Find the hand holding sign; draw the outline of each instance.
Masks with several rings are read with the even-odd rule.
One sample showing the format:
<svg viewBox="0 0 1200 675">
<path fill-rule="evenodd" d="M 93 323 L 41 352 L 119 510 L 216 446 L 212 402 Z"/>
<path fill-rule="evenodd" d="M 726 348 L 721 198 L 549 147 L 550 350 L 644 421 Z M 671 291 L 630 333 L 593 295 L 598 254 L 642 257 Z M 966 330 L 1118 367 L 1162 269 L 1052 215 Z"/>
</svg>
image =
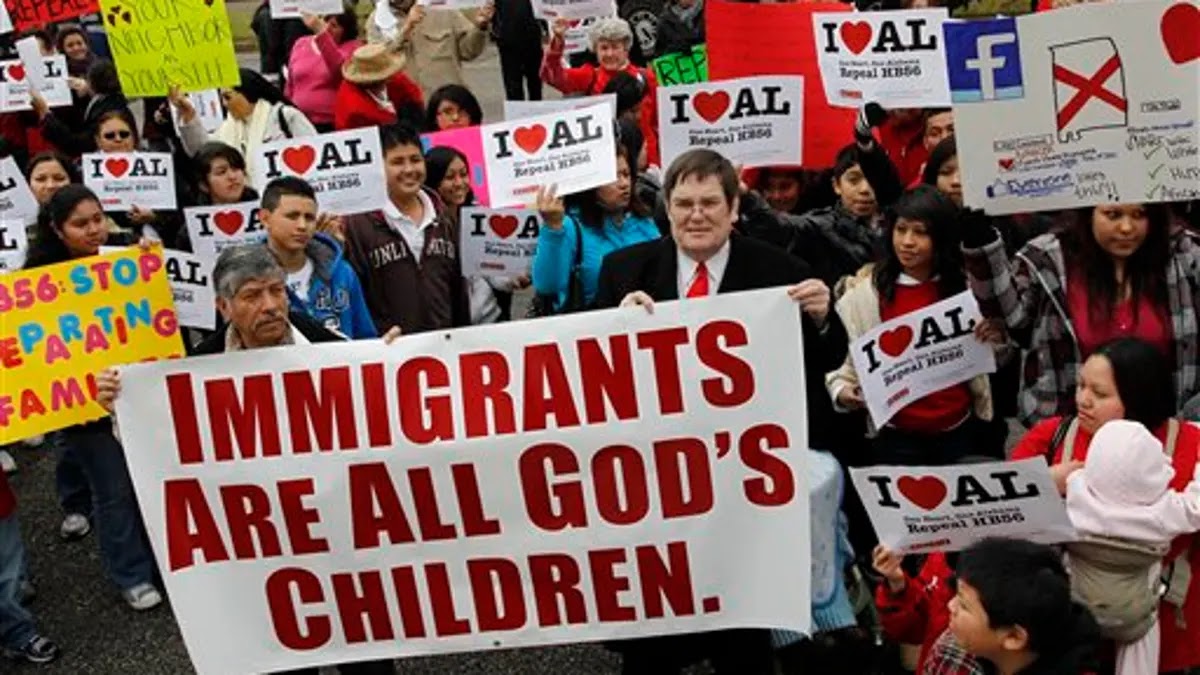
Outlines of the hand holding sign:
<svg viewBox="0 0 1200 675">
<path fill-rule="evenodd" d="M 895 595 L 903 592 L 907 584 L 907 578 L 902 566 L 905 556 L 881 544 L 875 547 L 872 557 L 872 568 L 883 577 L 887 583 L 890 591 Z"/>
<path fill-rule="evenodd" d="M 539 212 L 545 225 L 553 231 L 560 231 L 563 226 L 565 215 L 565 207 L 562 198 L 556 195 L 557 185 L 546 186 L 540 187 L 537 192 L 535 207 Z"/>
<path fill-rule="evenodd" d="M 800 305 L 801 310 L 810 316 L 818 327 L 823 327 L 829 314 L 831 296 L 829 287 L 821 279 L 809 279 L 788 288 L 788 295 Z"/>
</svg>

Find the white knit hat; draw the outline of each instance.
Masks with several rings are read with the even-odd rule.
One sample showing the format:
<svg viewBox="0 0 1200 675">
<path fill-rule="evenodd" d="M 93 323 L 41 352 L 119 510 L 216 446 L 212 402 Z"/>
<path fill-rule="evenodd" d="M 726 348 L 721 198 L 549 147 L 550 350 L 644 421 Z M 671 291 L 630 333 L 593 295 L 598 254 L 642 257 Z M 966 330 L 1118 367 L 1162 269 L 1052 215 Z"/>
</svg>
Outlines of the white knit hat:
<svg viewBox="0 0 1200 675">
<path fill-rule="evenodd" d="M 1170 460 L 1163 451 L 1163 445 L 1140 423 L 1127 420 L 1114 420 L 1106 423 L 1096 432 L 1090 444 L 1083 472 L 1089 489 L 1096 497 L 1111 504 L 1128 505 L 1150 505 L 1161 499 L 1175 473 Z"/>
</svg>

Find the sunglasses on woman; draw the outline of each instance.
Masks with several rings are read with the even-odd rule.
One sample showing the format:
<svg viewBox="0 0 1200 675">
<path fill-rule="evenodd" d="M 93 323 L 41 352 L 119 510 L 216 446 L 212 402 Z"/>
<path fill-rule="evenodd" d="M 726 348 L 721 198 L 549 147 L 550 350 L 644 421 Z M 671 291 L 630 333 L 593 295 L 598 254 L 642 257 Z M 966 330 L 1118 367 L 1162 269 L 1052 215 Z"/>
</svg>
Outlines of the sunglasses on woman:
<svg viewBox="0 0 1200 675">
<path fill-rule="evenodd" d="M 125 130 L 118 131 L 111 131 L 102 133 L 102 138 L 107 141 L 124 140 L 130 139 L 133 135 L 131 131 Z"/>
</svg>

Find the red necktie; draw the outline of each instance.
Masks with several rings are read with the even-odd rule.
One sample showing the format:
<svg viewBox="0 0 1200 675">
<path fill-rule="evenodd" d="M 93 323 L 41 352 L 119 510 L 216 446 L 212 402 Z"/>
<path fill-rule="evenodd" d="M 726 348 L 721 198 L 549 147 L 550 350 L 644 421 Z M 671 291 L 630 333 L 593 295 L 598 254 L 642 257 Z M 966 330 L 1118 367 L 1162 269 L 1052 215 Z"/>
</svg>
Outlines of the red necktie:
<svg viewBox="0 0 1200 675">
<path fill-rule="evenodd" d="M 706 297 L 709 293 L 709 279 L 705 263 L 701 262 L 697 266 L 694 278 L 687 290 L 686 297 L 689 298 Z"/>
</svg>

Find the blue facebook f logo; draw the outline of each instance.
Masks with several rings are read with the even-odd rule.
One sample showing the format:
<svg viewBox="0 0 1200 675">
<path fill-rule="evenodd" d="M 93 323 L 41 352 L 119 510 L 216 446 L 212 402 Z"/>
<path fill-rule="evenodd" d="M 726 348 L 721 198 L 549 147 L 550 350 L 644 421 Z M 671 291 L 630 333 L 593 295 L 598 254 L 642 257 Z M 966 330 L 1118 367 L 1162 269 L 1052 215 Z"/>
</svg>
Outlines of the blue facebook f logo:
<svg viewBox="0 0 1200 675">
<path fill-rule="evenodd" d="M 1023 86 L 1019 45 L 1014 18 L 983 21 L 949 22 L 944 24 L 946 54 L 952 101 L 958 103 L 1023 98 Z"/>
</svg>

